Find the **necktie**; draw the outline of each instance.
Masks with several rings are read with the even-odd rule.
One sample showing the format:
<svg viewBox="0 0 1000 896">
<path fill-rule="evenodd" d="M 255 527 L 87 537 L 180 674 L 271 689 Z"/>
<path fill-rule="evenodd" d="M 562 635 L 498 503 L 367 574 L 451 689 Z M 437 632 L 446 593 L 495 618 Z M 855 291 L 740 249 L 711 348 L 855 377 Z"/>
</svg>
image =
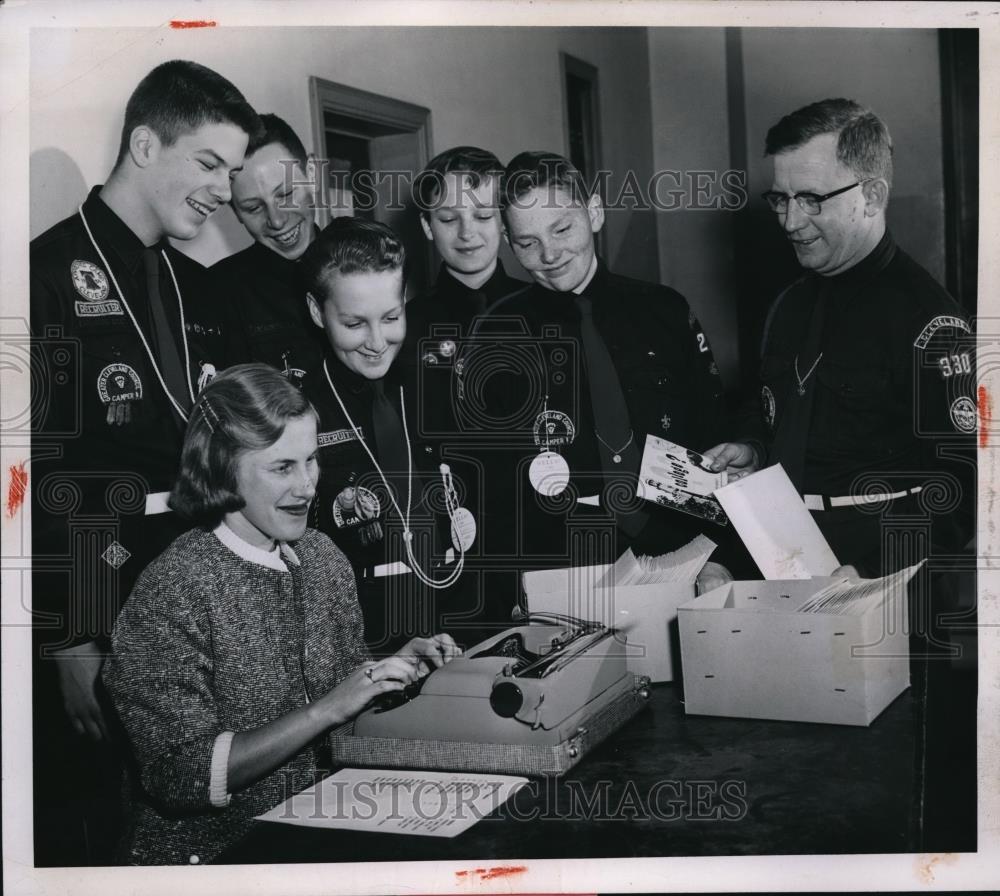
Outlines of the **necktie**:
<svg viewBox="0 0 1000 896">
<path fill-rule="evenodd" d="M 816 385 L 816 368 L 819 364 L 822 351 L 824 327 L 831 288 L 828 282 L 824 281 L 819 288 L 801 349 L 796 357 L 797 371 L 794 375 L 796 379 L 784 399 L 785 405 L 780 417 L 769 457 L 770 463 L 780 463 L 799 492 L 803 492 L 805 460 Z"/>
<path fill-rule="evenodd" d="M 373 398 L 372 413 L 373 427 L 377 458 L 390 484 L 395 492 L 397 501 L 404 511 L 407 497 L 409 464 L 406 439 L 400 416 L 396 409 L 385 393 L 384 380 L 372 380 Z M 414 505 L 419 501 L 418 482 L 414 480 Z"/>
<path fill-rule="evenodd" d="M 476 290 L 472 292 L 471 301 L 471 307 L 473 316 L 481 316 L 486 313 L 487 302 L 485 293 L 481 290 Z"/>
<path fill-rule="evenodd" d="M 181 407 L 188 411 L 191 405 L 188 385 L 179 351 L 169 323 L 165 306 L 160 290 L 158 251 L 151 247 L 143 250 L 143 260 L 156 354 L 161 374 L 167 388 Z M 175 409 L 174 410 L 175 419 L 182 422 Z"/>
<path fill-rule="evenodd" d="M 593 320 L 592 299 L 585 295 L 577 295 L 576 301 L 581 317 L 581 337 L 590 392 L 592 412 L 602 470 L 605 475 L 605 485 L 615 482 L 613 505 L 636 504 L 635 488 L 641 457 L 639 447 L 631 426 L 623 392 L 617 372 L 607 347 Z M 638 536 L 648 519 L 648 513 L 641 509 L 614 511 L 618 527 L 631 537 Z M 622 488 L 627 488 L 627 495 L 621 495 Z"/>
</svg>

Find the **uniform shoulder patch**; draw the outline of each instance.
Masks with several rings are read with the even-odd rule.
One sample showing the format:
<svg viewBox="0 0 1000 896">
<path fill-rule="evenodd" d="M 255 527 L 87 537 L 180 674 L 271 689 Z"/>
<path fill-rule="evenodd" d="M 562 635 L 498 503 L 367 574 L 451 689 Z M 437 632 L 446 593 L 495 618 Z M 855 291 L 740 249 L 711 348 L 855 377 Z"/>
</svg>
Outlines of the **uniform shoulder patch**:
<svg viewBox="0 0 1000 896">
<path fill-rule="evenodd" d="M 953 425 L 957 431 L 965 433 L 975 433 L 977 425 L 977 409 L 971 398 L 963 396 L 956 399 L 951 406 L 950 415 Z"/>
<path fill-rule="evenodd" d="M 947 315 L 938 315 L 928 322 L 913 344 L 916 349 L 924 349 L 929 343 L 935 332 L 944 327 L 949 327 L 961 330 L 967 333 L 971 333 L 971 329 L 966 321 L 959 317 Z"/>
<path fill-rule="evenodd" d="M 86 260 L 77 259 L 72 261 L 70 268 L 71 279 L 75 289 L 86 301 L 75 301 L 75 312 L 78 317 L 86 317 L 112 315 L 123 315 L 120 303 L 114 299 L 109 300 L 109 282 L 106 274 L 98 265 Z"/>
<path fill-rule="evenodd" d="M 339 444 L 350 441 L 356 440 L 357 436 L 351 428 L 322 432 L 318 434 L 317 442 L 320 447 L 326 447 Z"/>
</svg>

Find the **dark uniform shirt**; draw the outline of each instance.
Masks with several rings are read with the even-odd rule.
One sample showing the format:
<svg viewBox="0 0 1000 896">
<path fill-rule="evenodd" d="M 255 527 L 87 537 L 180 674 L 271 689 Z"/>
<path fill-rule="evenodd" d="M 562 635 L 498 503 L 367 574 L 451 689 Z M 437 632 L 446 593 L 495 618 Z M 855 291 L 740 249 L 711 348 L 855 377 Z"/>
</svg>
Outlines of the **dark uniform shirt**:
<svg viewBox="0 0 1000 896">
<path fill-rule="evenodd" d="M 847 271 L 831 278 L 808 273 L 782 293 L 770 312 L 762 345 L 760 406 L 770 462 L 781 462 L 803 494 L 838 498 L 866 491 L 896 492 L 938 484 L 923 497 L 934 502 L 933 493 L 941 487 L 952 533 L 944 539 L 954 547 L 971 535 L 975 476 L 974 447 L 977 414 L 974 399 L 975 365 L 971 331 L 965 315 L 944 289 L 894 242 L 888 232 L 868 257 Z M 882 565 L 865 561 L 865 555 L 879 549 L 879 532 L 867 535 L 876 543 L 863 546 L 836 538 L 830 510 L 816 515 L 841 563 L 860 563 L 873 572 Z M 833 515 L 876 519 L 870 511 L 854 507 Z"/>
<path fill-rule="evenodd" d="M 440 612 L 455 612 L 459 602 L 457 585 L 436 593 L 421 583 L 413 573 L 389 574 L 385 567 L 401 563 L 412 565 L 405 548 L 401 514 L 406 515 L 407 491 L 411 492 L 409 521 L 415 554 L 424 571 L 440 582 L 456 567 L 444 561 L 451 543 L 439 470 L 439 446 L 415 437 L 410 429 L 413 470 L 390 468 L 376 443 L 373 415 L 376 385 L 328 354 L 316 377 L 309 378 L 302 389 L 319 414 L 319 460 L 321 475 L 309 522 L 328 535 L 347 556 L 358 578 L 359 598 L 365 619 L 366 640 L 377 653 L 392 652 L 414 635 L 427 635 L 446 628 L 458 637 L 460 627 L 442 625 Z M 404 409 L 400 400 L 401 370 L 397 363 L 379 383 L 402 421 Z M 388 488 L 365 449 L 365 444 L 379 462 L 395 494 L 399 510 L 390 502 Z M 345 415 L 327 379 L 327 372 L 350 418 Z M 410 404 L 405 409 L 408 421 L 413 417 Z M 365 441 L 361 444 L 354 427 Z M 404 403 L 411 397 L 404 391 Z"/>
<path fill-rule="evenodd" d="M 524 288 L 526 284 L 507 275 L 500 260 L 490 278 L 476 290 L 457 280 L 442 264 L 435 286 L 406 303 L 407 337 L 399 361 L 406 371 L 407 381 L 413 384 L 418 403 L 414 420 L 418 432 L 425 437 L 445 439 L 453 446 L 459 443 L 464 427 L 455 419 L 453 364 L 464 342 L 470 335 L 473 321 L 505 297 Z"/>
<path fill-rule="evenodd" d="M 137 575 L 184 527 L 174 514 L 146 514 L 146 496 L 170 490 L 178 467 L 184 425 L 167 398 L 136 327 L 140 328 L 155 357 L 158 347 L 150 329 L 150 310 L 143 261 L 144 244 L 100 198 L 96 186 L 82 205 L 86 219 L 106 262 L 95 249 L 79 213 L 67 218 L 32 241 L 30 251 L 30 306 L 33 341 L 33 522 L 36 610 L 53 614 L 38 620 L 53 648 L 108 637 L 118 609 Z M 220 316 L 205 287 L 206 269 L 163 242 L 179 288 L 188 350 L 190 386 L 195 395 L 214 370 L 226 365 Z M 184 358 L 177 290 L 161 255 L 159 267 L 159 288 L 183 365 Z M 184 406 L 191 407 L 191 394 L 178 396 Z"/>
<path fill-rule="evenodd" d="M 436 325 L 457 326 L 461 334 L 467 334 L 474 317 L 485 313 L 498 301 L 525 286 L 524 282 L 508 276 L 500 260 L 489 279 L 478 288 L 474 289 L 461 282 L 442 264 L 435 286 L 412 299 L 406 306 L 409 339 L 419 339 L 432 336 L 432 328 Z"/>
<path fill-rule="evenodd" d="M 298 384 L 319 368 L 326 342 L 322 328 L 316 326 L 309 315 L 306 299 L 306 288 L 301 280 L 299 260 L 289 260 L 256 242 L 245 249 L 216 263 L 210 270 L 214 285 L 224 303 L 230 354 L 235 363 L 246 361 L 266 363 L 283 372 Z"/>
<path fill-rule="evenodd" d="M 508 509 L 508 524 L 515 537 L 509 546 L 520 566 L 583 565 L 613 561 L 629 545 L 639 553 L 658 554 L 678 548 L 702 531 L 719 542 L 723 528 L 680 512 L 641 502 L 650 519 L 636 538 L 617 531 L 607 511 L 576 502 L 576 498 L 601 495 L 601 505 L 607 506 L 586 370 L 580 340 L 580 316 L 573 293 L 560 293 L 534 285 L 495 305 L 478 331 L 488 350 L 471 355 L 462 369 L 465 400 L 474 403 L 482 399 L 496 412 L 490 424 L 497 443 L 507 443 L 510 458 L 504 480 L 491 475 L 487 501 L 500 500 Z M 583 293 L 593 301 L 593 320 L 606 345 L 622 388 L 639 457 L 649 433 L 697 450 L 706 450 L 721 436 L 723 402 L 721 383 L 707 339 L 684 298 L 672 288 L 614 275 L 601 264 Z M 567 461 L 571 475 L 569 487 L 560 495 L 548 498 L 536 493 L 527 479 L 527 465 L 546 444 Z M 579 526 L 581 537 L 605 546 L 583 556 L 570 531 Z M 521 336 L 502 335 L 520 330 Z M 623 471 L 637 477 L 639 470 Z"/>
</svg>

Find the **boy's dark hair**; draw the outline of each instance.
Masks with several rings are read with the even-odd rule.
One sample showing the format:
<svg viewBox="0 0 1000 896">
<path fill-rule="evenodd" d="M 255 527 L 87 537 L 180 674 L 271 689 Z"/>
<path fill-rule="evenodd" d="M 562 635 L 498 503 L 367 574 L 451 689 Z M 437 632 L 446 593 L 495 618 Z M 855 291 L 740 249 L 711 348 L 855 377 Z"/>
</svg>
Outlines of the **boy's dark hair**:
<svg viewBox="0 0 1000 896">
<path fill-rule="evenodd" d="M 442 197 L 444 177 L 448 174 L 460 174 L 467 177 L 473 189 L 477 189 L 488 177 L 500 178 L 505 170 L 497 157 L 489 151 L 471 146 L 457 146 L 444 151 L 435 156 L 417 176 L 414 182 L 414 194 L 417 206 L 421 214 L 426 216 L 428 212 L 436 208 Z"/>
<path fill-rule="evenodd" d="M 765 157 L 800 147 L 817 136 L 832 133 L 839 134 L 835 157 L 860 179 L 883 178 L 891 187 L 893 172 L 891 137 L 884 122 L 870 110 L 849 99 L 832 97 L 803 107 L 785 116 L 767 132 L 765 143 Z"/>
<path fill-rule="evenodd" d="M 317 418 L 315 409 L 296 386 L 274 368 L 264 364 L 243 364 L 228 368 L 210 381 L 199 395 L 190 415 L 183 443 L 178 476 L 170 495 L 169 506 L 183 517 L 197 524 L 214 528 L 228 513 L 244 508 L 245 500 L 239 493 L 237 477 L 238 463 L 244 453 L 269 447 L 280 439 L 288 421 L 310 414 Z"/>
<path fill-rule="evenodd" d="M 183 134 L 196 130 L 206 123 L 229 123 L 241 129 L 253 140 L 261 128 L 260 119 L 239 90 L 227 79 L 205 66 L 187 60 L 173 60 L 161 64 L 147 74 L 133 92 L 127 103 L 116 167 L 127 156 L 132 130 L 141 125 L 146 125 L 154 131 L 164 146 L 170 146 Z"/>
<path fill-rule="evenodd" d="M 307 165 L 308 155 L 302 142 L 290 125 L 278 116 L 272 113 L 266 113 L 259 116 L 262 127 L 257 134 L 251 136 L 246 153 L 246 160 L 263 148 L 272 144 L 277 144 L 283 147 L 299 164 L 304 171 Z"/>
<path fill-rule="evenodd" d="M 545 151 L 526 151 L 520 153 L 510 161 L 503 176 L 501 194 L 501 212 L 505 212 L 512 205 L 516 206 L 525 195 L 537 188 L 561 189 L 568 193 L 574 201 L 586 206 L 592 196 L 581 173 L 568 159 L 556 153 Z"/>
<path fill-rule="evenodd" d="M 406 254 L 403 244 L 394 232 L 385 224 L 356 217 L 346 216 L 333 219 L 319 234 L 300 259 L 301 273 L 308 291 L 320 302 L 325 298 L 325 278 L 332 268 L 345 275 L 356 273 L 378 273 L 391 270 L 402 270 L 404 284 L 406 279 Z"/>
</svg>

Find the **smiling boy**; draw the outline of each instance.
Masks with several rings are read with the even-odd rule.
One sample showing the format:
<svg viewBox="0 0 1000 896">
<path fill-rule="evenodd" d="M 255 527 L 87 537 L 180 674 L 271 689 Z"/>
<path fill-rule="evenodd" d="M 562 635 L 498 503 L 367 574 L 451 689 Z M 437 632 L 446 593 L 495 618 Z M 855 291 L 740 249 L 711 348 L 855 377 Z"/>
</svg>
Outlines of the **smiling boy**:
<svg viewBox="0 0 1000 896">
<path fill-rule="evenodd" d="M 497 412 L 525 413 L 529 437 L 501 487 L 520 498 L 509 525 L 516 531 L 516 549 L 524 565 L 584 565 L 614 561 L 628 546 L 638 553 L 661 554 L 679 547 L 703 530 L 718 542 L 721 529 L 694 517 L 635 498 L 636 484 L 647 435 L 658 436 L 699 451 L 710 445 L 722 421 L 722 388 L 707 340 L 683 296 L 671 288 L 612 274 L 596 255 L 595 236 L 604 225 L 605 213 L 599 194 L 591 193 L 579 171 L 566 159 L 552 152 L 519 153 L 506 167 L 501 202 L 508 238 L 517 259 L 534 280 L 534 285 L 493 306 L 490 316 L 498 325 L 513 318 L 522 323 L 510 344 L 510 369 L 516 369 L 525 331 L 538 340 L 553 331 L 576 347 L 577 360 L 528 372 L 498 396 Z M 591 547 L 570 540 L 571 523 L 592 530 Z M 707 588 L 726 572 L 711 563 L 699 580 Z M 601 547 L 602 557 L 578 553 Z"/>
<path fill-rule="evenodd" d="M 309 319 L 299 261 L 316 236 L 313 162 L 295 131 L 276 114 L 263 114 L 263 132 L 249 143 L 243 167 L 233 178 L 231 207 L 255 243 L 218 263 L 210 270 L 226 309 L 231 356 L 244 361 L 259 361 L 275 367 L 297 384 L 320 366 L 324 341 Z"/>
<path fill-rule="evenodd" d="M 430 370 L 428 366 L 450 361 L 450 349 L 470 331 L 474 317 L 482 315 L 498 301 L 526 285 L 508 276 L 498 256 L 504 231 L 499 208 L 499 186 L 504 167 L 493 153 L 473 146 L 458 146 L 436 155 L 414 181 L 414 192 L 424 233 L 443 260 L 434 286 L 412 299 L 407 305 L 408 335 L 403 361 L 419 388 L 421 408 L 417 424 L 426 432 L 456 434 L 460 431 L 450 411 L 451 371 Z"/>
<path fill-rule="evenodd" d="M 407 333 L 404 311 L 405 253 L 402 243 L 386 225 L 351 217 L 334 218 L 308 249 L 302 260 L 309 312 L 314 325 L 326 336 L 327 349 L 318 373 L 304 381 L 303 390 L 319 414 L 319 460 L 322 473 L 311 521 L 343 550 L 355 570 L 368 643 L 373 651 L 391 653 L 397 643 L 406 640 L 402 617 L 409 607 L 415 613 L 412 576 L 396 562 L 406 558 L 398 542 L 390 540 L 389 529 L 399 532 L 401 520 L 392 503 L 405 510 L 408 490 L 413 486 L 415 508 L 420 502 L 420 478 L 410 469 L 402 417 L 399 369 L 393 366 Z M 369 450 L 386 475 L 383 481 L 369 455 Z"/>
<path fill-rule="evenodd" d="M 168 238 L 187 240 L 196 236 L 209 216 L 230 199 L 230 178 L 242 165 L 248 138 L 259 126 L 259 119 L 238 90 L 221 75 L 196 63 L 176 60 L 158 65 L 140 82 L 127 103 L 116 162 L 104 186 L 94 187 L 77 212 L 32 241 L 30 249 L 30 309 L 33 336 L 33 485 L 33 548 L 36 561 L 33 579 L 34 609 L 47 624 L 36 627 L 35 708 L 38 830 L 47 831 L 46 811 L 55 799 L 43 770 L 59 769 L 57 796 L 87 804 L 87 786 L 99 787 L 109 759 L 104 751 L 90 753 L 73 735 L 106 742 L 110 734 L 96 681 L 116 614 L 141 569 L 183 529 L 164 501 L 177 468 L 185 420 L 199 388 L 225 362 L 221 323 L 205 283 L 205 269 L 169 245 Z M 105 859 L 96 846 L 107 819 L 89 818 L 89 855 L 70 857 L 76 863 Z M 51 835 L 36 838 L 39 862 L 65 860 L 67 852 L 51 851 Z M 79 804 L 54 809 L 71 840 Z M 64 794 L 63 776 L 85 782 L 74 796 Z M 72 769 L 75 760 L 86 770 L 78 776 Z M 114 804 L 117 794 L 97 793 Z"/>
<path fill-rule="evenodd" d="M 435 287 L 411 300 L 407 309 L 412 335 L 428 336 L 427 328 L 435 323 L 459 324 L 465 331 L 475 315 L 482 314 L 496 301 L 525 285 L 508 276 L 498 258 L 503 230 L 499 207 L 499 184 L 504 168 L 493 153 L 473 146 L 457 146 L 436 155 L 416 179 L 415 191 L 422 229 L 441 257 L 442 263 Z"/>
<path fill-rule="evenodd" d="M 414 394 L 399 362 L 408 327 L 404 311 L 405 251 L 398 237 L 384 224 L 344 216 L 329 223 L 302 258 L 311 319 L 326 335 L 328 346 L 319 374 L 306 381 L 302 390 L 319 413 L 319 460 L 322 473 L 310 523 L 326 533 L 343 550 L 357 575 L 359 600 L 365 621 L 365 639 L 374 654 L 388 653 L 413 636 L 448 630 L 470 643 L 470 629 L 452 623 L 460 612 L 468 623 L 470 595 L 448 557 L 448 549 L 457 549 L 444 509 L 439 465 L 442 461 L 440 446 L 416 436 Z M 412 556 L 403 543 L 405 529 L 413 533 Z M 448 583 L 446 588 L 431 588 L 426 578 Z M 421 565 L 421 574 L 411 572 L 414 556 Z M 446 610 L 452 617 L 438 617 Z"/>
</svg>

